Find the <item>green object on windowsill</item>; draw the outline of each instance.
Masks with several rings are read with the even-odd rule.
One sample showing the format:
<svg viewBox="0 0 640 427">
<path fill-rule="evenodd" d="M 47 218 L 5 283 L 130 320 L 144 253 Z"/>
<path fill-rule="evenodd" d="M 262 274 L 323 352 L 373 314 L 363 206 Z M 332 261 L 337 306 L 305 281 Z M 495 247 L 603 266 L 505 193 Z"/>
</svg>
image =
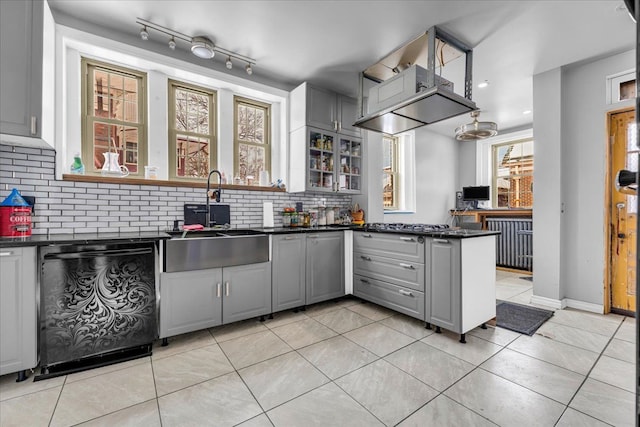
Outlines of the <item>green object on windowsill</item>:
<svg viewBox="0 0 640 427">
<path fill-rule="evenodd" d="M 85 168 L 83 164 L 79 153 L 75 153 L 74 159 L 73 163 L 70 168 L 70 173 L 80 175 L 84 175 L 85 173 Z"/>
</svg>

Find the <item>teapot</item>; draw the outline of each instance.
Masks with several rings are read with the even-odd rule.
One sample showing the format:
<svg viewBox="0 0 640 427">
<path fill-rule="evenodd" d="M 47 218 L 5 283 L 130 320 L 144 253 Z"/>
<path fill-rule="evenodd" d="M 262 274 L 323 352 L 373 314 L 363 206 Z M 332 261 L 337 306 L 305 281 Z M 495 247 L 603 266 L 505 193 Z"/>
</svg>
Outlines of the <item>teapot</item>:
<svg viewBox="0 0 640 427">
<path fill-rule="evenodd" d="M 124 177 L 129 175 L 129 171 L 127 167 L 123 165 L 121 167 L 118 162 L 118 158 L 119 154 L 116 152 L 107 152 L 103 153 L 105 161 L 103 166 L 101 172 L 103 176 L 109 175 L 114 176 Z"/>
</svg>

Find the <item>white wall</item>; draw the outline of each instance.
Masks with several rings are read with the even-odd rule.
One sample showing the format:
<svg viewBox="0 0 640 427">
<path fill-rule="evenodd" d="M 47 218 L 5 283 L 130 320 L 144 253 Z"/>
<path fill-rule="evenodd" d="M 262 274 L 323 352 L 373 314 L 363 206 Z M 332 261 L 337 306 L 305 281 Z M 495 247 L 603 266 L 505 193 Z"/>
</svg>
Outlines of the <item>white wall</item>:
<svg viewBox="0 0 640 427">
<path fill-rule="evenodd" d="M 562 74 L 562 197 L 564 208 L 562 227 L 562 250 L 565 255 L 561 267 L 561 281 L 565 287 L 565 298 L 603 305 L 605 280 L 604 271 L 606 262 L 605 245 L 605 211 L 605 189 L 608 143 L 606 112 L 624 107 L 625 103 L 606 104 L 606 76 L 634 68 L 635 51 L 630 51 L 584 64 L 579 64 L 564 68 Z M 634 104 L 630 101 L 625 104 L 630 107 Z"/>
<path fill-rule="evenodd" d="M 606 261 L 605 246 L 605 211 L 605 192 L 608 144 L 606 112 L 633 105 L 631 101 L 617 104 L 606 104 L 606 77 L 633 68 L 635 51 L 630 51 L 597 60 L 575 64 L 534 76 L 534 110 L 535 164 L 534 187 L 534 298 L 548 298 L 560 304 L 599 311 L 603 311 Z"/>
<path fill-rule="evenodd" d="M 441 135 L 429 130 L 427 126 L 415 130 L 415 213 L 388 213 L 384 215 L 384 222 L 421 223 L 445 223 L 450 222 L 449 210 L 455 207 L 455 191 L 459 188 L 458 179 L 458 152 L 460 143 L 453 138 Z"/>
<path fill-rule="evenodd" d="M 560 290 L 561 242 L 561 195 L 562 191 L 561 138 L 561 71 L 558 69 L 534 76 L 533 84 L 534 90 L 533 103 L 535 115 L 534 126 L 534 173 L 533 242 L 534 296 L 549 299 L 549 303 L 558 302 L 563 296 Z"/>
</svg>

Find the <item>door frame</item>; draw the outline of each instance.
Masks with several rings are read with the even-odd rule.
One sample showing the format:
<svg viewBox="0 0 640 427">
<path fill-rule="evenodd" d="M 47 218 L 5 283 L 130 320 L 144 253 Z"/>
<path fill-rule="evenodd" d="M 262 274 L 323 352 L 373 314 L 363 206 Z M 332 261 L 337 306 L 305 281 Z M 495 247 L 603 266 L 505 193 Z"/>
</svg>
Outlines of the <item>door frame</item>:
<svg viewBox="0 0 640 427">
<path fill-rule="evenodd" d="M 606 114 L 606 148 L 605 156 L 606 163 L 605 180 L 604 227 L 605 238 L 604 283 L 604 314 L 611 313 L 611 302 L 612 282 L 611 278 L 612 270 L 612 245 L 612 231 L 610 226 L 611 220 L 611 205 L 612 197 L 611 188 L 613 183 L 613 179 L 611 175 L 612 145 L 611 134 L 611 119 L 613 115 L 622 113 L 635 112 L 634 106 L 630 106 L 608 111 Z"/>
</svg>

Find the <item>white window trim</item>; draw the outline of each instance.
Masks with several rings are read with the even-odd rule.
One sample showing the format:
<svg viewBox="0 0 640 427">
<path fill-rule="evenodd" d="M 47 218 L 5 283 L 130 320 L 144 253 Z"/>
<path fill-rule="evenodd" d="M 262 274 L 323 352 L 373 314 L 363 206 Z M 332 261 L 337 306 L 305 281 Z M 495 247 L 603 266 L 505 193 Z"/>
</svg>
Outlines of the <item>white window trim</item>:
<svg viewBox="0 0 640 427">
<path fill-rule="evenodd" d="M 483 186 L 487 185 L 492 187 L 493 167 L 493 163 L 492 150 L 493 146 L 514 141 L 533 138 L 533 129 L 528 129 L 504 134 L 476 142 L 476 181 L 475 185 Z M 493 194 L 491 194 L 491 200 L 482 202 L 484 208 L 493 206 Z"/>
<path fill-rule="evenodd" d="M 635 80 L 636 78 L 635 70 L 631 69 L 626 71 L 607 76 L 606 79 L 607 82 L 606 87 L 606 100 L 607 104 L 615 104 L 633 102 L 633 99 L 625 100 L 620 100 L 620 84 L 629 81 Z"/>
<path fill-rule="evenodd" d="M 409 131 L 398 135 L 398 175 L 399 190 L 398 193 L 398 209 L 383 211 L 384 215 L 407 214 L 414 214 L 416 210 L 416 198 L 415 149 L 415 131 Z"/>
<path fill-rule="evenodd" d="M 147 118 L 148 154 L 148 165 L 160 166 L 159 179 L 168 179 L 168 156 L 166 143 L 168 139 L 167 88 L 169 78 L 210 88 L 228 96 L 232 100 L 234 94 L 271 104 L 271 119 L 272 163 L 273 179 L 281 178 L 288 182 L 287 157 L 288 131 L 288 92 L 280 89 L 201 66 L 72 28 L 56 24 L 56 50 L 62 54 L 56 57 L 55 68 L 55 134 L 53 146 L 60 155 L 56 156 L 56 179 L 62 179 L 62 174 L 68 172 L 74 153 L 81 150 L 80 97 L 81 82 L 80 63 L 81 56 L 146 72 L 148 104 Z M 233 119 L 233 103 L 221 96 L 218 100 L 218 169 L 224 170 L 228 178 L 233 175 L 233 144 L 223 144 L 226 135 L 232 135 Z"/>
</svg>

